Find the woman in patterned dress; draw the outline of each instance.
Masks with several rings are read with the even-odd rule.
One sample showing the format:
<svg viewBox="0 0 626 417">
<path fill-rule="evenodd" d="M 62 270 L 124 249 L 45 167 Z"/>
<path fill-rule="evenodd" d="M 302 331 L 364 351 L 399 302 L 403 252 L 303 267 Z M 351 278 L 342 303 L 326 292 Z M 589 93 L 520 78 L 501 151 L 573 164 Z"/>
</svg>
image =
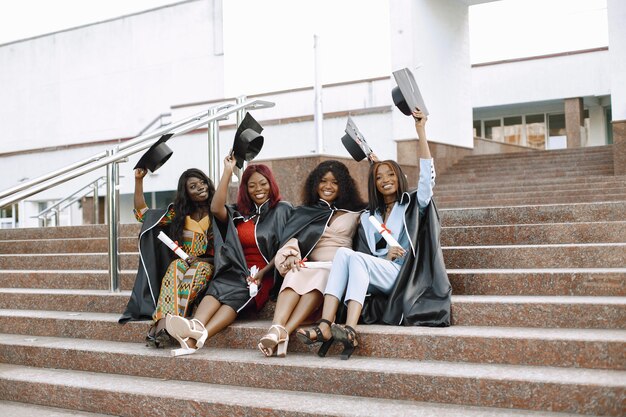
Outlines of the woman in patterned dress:
<svg viewBox="0 0 626 417">
<path fill-rule="evenodd" d="M 211 225 L 210 205 L 215 191 L 212 181 L 200 170 L 193 168 L 187 170 L 180 176 L 175 199 L 157 222 L 158 226 L 169 228 L 167 233 L 170 238 L 178 243 L 189 256 L 185 261 L 177 257 L 169 265 L 162 279 L 156 309 L 152 315 L 153 323 L 146 338 L 149 346 L 160 347 L 170 340 L 165 328 L 165 316 L 169 314 L 186 317 L 191 315 L 193 307 L 204 292 L 213 272 L 213 240 Z M 148 171 L 140 168 L 135 170 L 134 212 L 137 220 L 142 223 L 148 211 L 143 192 L 143 179 Z"/>
</svg>

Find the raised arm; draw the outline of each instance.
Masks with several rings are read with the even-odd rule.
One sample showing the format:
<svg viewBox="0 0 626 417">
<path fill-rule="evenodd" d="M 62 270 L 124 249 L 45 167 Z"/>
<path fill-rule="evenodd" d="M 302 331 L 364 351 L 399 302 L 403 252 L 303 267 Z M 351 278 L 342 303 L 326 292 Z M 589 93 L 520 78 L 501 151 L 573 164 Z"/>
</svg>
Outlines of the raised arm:
<svg viewBox="0 0 626 417">
<path fill-rule="evenodd" d="M 433 160 L 429 148 L 425 130 L 425 125 L 428 118 L 420 111 L 416 108 L 413 112 L 415 123 L 416 132 L 418 136 L 418 156 L 420 159 L 420 170 L 417 194 L 418 203 L 420 208 L 426 207 L 430 202 L 433 195 L 433 190 L 435 183 L 435 173 Z"/>
<path fill-rule="evenodd" d="M 233 155 L 229 154 L 224 161 L 224 168 L 223 173 L 211 203 L 211 211 L 214 217 L 219 221 L 223 223 L 227 220 L 227 211 L 225 206 L 227 197 L 228 189 L 231 179 L 236 161 Z"/>
<path fill-rule="evenodd" d="M 145 201 L 143 187 L 143 180 L 147 173 L 147 170 L 143 168 L 139 168 L 134 171 L 135 177 L 134 202 L 134 207 L 137 212 L 141 212 L 144 209 L 148 207 Z"/>
<path fill-rule="evenodd" d="M 415 121 L 415 125 L 416 131 L 418 138 L 418 157 L 421 159 L 432 159 L 429 148 L 425 130 L 425 126 L 427 118 L 422 112 L 417 109 L 415 109 L 412 114 Z"/>
</svg>

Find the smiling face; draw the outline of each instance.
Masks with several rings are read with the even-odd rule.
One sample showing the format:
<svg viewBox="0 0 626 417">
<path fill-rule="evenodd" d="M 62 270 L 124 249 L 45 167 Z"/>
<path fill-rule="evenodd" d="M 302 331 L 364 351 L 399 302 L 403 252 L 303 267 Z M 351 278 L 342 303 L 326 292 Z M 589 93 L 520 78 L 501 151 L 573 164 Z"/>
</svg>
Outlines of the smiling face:
<svg viewBox="0 0 626 417">
<path fill-rule="evenodd" d="M 202 179 L 195 177 L 189 177 L 186 182 L 186 190 L 189 197 L 192 201 L 197 202 L 203 202 L 207 200 L 209 196 L 209 188 L 207 182 Z"/>
<path fill-rule="evenodd" d="M 386 200 L 391 199 L 395 199 L 396 194 L 398 189 L 398 179 L 395 172 L 392 167 L 387 164 L 383 163 L 378 166 L 376 173 L 376 186 L 377 190 L 381 193 Z"/>
<path fill-rule="evenodd" d="M 329 203 L 331 203 L 338 198 L 339 188 L 338 182 L 333 173 L 329 171 L 321 178 L 317 189 L 319 197 Z"/>
<path fill-rule="evenodd" d="M 250 177 L 247 184 L 247 188 L 250 199 L 257 205 L 259 206 L 265 202 L 270 198 L 270 191 L 271 189 L 270 184 L 266 177 L 255 171 Z"/>
</svg>

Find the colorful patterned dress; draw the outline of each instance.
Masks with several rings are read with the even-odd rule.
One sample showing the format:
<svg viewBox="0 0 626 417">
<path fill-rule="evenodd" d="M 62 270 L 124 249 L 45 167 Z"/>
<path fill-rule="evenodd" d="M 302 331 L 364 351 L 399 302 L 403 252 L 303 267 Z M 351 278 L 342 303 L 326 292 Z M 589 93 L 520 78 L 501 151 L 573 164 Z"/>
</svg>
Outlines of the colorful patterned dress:
<svg viewBox="0 0 626 417">
<path fill-rule="evenodd" d="M 153 319 L 157 321 L 163 318 L 169 313 L 185 317 L 192 316 L 191 308 L 198 295 L 203 293 L 213 273 L 213 265 L 203 261 L 197 261 L 189 265 L 183 259 L 178 258 L 171 262 L 162 280 L 159 297 Z M 210 217 L 206 216 L 199 221 L 193 220 L 190 216 L 186 216 L 183 231 L 183 242 L 178 243 L 188 255 L 199 257 L 204 255 L 209 247 L 212 254 L 212 234 L 207 232 L 211 227 Z M 164 226 L 170 224 L 174 216 L 172 208 L 161 220 L 160 225 Z M 138 221 L 143 222 L 143 212 L 134 211 Z"/>
</svg>

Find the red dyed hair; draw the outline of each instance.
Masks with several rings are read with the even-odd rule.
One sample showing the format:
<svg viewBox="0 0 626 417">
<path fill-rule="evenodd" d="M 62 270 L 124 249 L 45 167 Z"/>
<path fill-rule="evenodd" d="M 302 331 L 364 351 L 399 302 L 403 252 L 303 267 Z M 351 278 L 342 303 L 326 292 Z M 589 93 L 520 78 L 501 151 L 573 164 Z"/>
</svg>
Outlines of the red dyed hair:
<svg viewBox="0 0 626 417">
<path fill-rule="evenodd" d="M 254 164 L 247 166 L 242 175 L 241 182 L 238 192 L 237 205 L 239 212 L 245 215 L 250 215 L 254 210 L 254 204 L 249 195 L 247 187 L 249 179 L 256 171 L 268 180 L 270 187 L 269 205 L 271 209 L 283 198 L 280 194 L 279 188 L 274 176 L 270 168 L 263 164 Z"/>
</svg>

